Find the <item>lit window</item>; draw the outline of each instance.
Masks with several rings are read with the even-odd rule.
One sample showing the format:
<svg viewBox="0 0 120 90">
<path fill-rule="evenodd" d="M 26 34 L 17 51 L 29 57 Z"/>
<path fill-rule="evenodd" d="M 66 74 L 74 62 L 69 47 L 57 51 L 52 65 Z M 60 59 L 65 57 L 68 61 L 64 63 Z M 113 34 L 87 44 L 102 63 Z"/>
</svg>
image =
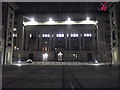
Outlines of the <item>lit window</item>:
<svg viewBox="0 0 120 90">
<path fill-rule="evenodd" d="M 89 34 L 90 37 L 92 37 L 92 34 Z"/>
<path fill-rule="evenodd" d="M 50 37 L 50 34 L 42 34 L 42 37 Z"/>
<path fill-rule="evenodd" d="M 88 36 L 86 35 L 88 34 L 84 34 L 84 37 Z"/>
<path fill-rule="evenodd" d="M 42 33 L 42 37 L 45 37 L 44 33 L 43 35 Z"/>
<path fill-rule="evenodd" d="M 14 27 L 13 31 L 17 31 L 16 27 L 15 29 Z"/>
<path fill-rule="evenodd" d="M 57 35 L 60 37 L 62 37 L 62 34 Z"/>
<path fill-rule="evenodd" d="M 78 37 L 78 34 L 71 34 L 71 37 Z"/>
<path fill-rule="evenodd" d="M 29 36 L 31 39 L 32 35 L 32 34 L 30 34 Z"/>
<path fill-rule="evenodd" d="M 17 37 L 17 34 L 13 34 L 13 37 Z"/>
<path fill-rule="evenodd" d="M 78 37 L 78 34 L 76 34 L 75 37 Z"/>
<path fill-rule="evenodd" d="M 71 37 L 73 37 L 73 34 L 71 34 Z"/>
<path fill-rule="evenodd" d="M 67 34 L 67 37 L 69 37 L 69 34 Z"/>
<path fill-rule="evenodd" d="M 64 34 L 60 35 L 63 37 L 64 37 Z"/>
<path fill-rule="evenodd" d="M 40 38 L 40 35 L 39 36 Z"/>
<path fill-rule="evenodd" d="M 46 37 L 49 35 L 45 34 L 45 38 Z"/>
<path fill-rule="evenodd" d="M 53 33 L 52 36 L 53 38 Z"/>
<path fill-rule="evenodd" d="M 64 34 L 57 34 L 56 37 L 64 37 Z"/>
<path fill-rule="evenodd" d="M 89 37 L 89 34 L 86 34 L 87 37 Z"/>
<path fill-rule="evenodd" d="M 48 37 L 50 37 L 50 34 L 48 34 Z"/>
</svg>

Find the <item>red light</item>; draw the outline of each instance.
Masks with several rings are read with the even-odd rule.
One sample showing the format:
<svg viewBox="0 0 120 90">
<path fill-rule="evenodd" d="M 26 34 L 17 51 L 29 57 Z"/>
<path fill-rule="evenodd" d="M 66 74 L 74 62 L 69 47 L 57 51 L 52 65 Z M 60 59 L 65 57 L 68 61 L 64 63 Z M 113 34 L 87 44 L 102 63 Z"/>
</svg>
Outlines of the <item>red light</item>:
<svg viewBox="0 0 120 90">
<path fill-rule="evenodd" d="M 100 10 L 103 11 L 101 10 L 106 11 L 108 7 L 106 7 L 104 6 L 108 3 L 106 2 L 103 4 L 101 4 L 102 6 Z"/>
</svg>

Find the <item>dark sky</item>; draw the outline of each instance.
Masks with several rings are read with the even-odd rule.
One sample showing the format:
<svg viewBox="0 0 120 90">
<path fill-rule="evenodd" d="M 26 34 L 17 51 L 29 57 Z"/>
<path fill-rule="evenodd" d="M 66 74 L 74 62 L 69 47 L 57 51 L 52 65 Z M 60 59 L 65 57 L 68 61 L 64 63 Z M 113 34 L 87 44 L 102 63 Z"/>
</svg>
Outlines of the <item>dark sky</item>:
<svg viewBox="0 0 120 90">
<path fill-rule="evenodd" d="M 101 3 L 95 2 L 94 3 L 92 2 L 87 3 L 89 2 L 18 2 L 20 3 L 16 3 L 19 7 L 21 9 L 16 10 L 17 13 L 57 13 L 61 12 L 59 13 L 66 12 L 86 12 L 91 11 L 89 12 L 94 11 L 99 11 L 97 10 L 101 7 Z"/>
</svg>

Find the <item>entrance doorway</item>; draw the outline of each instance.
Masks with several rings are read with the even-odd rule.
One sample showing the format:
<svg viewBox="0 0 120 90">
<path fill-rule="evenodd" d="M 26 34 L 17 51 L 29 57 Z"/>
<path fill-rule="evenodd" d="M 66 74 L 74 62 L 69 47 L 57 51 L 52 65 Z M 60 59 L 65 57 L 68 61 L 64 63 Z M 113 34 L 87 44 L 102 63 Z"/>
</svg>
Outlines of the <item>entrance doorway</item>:
<svg viewBox="0 0 120 90">
<path fill-rule="evenodd" d="M 49 54 L 45 53 L 42 55 L 43 61 L 47 61 L 48 59 L 48 55 Z"/>
<path fill-rule="evenodd" d="M 78 60 L 78 53 L 73 53 L 73 60 Z"/>
<path fill-rule="evenodd" d="M 57 57 L 58 61 L 63 61 L 63 53 L 62 52 L 58 52 Z"/>
</svg>

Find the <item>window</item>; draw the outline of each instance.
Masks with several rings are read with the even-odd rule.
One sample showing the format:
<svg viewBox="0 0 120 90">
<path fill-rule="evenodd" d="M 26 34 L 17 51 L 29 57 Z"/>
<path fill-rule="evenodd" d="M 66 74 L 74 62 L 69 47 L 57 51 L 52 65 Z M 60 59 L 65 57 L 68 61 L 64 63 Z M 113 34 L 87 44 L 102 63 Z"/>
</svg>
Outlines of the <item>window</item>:
<svg viewBox="0 0 120 90">
<path fill-rule="evenodd" d="M 111 12 L 111 16 L 114 17 L 114 12 Z"/>
<path fill-rule="evenodd" d="M 64 34 L 56 34 L 56 37 L 64 37 Z"/>
<path fill-rule="evenodd" d="M 46 47 L 42 47 L 42 51 L 49 51 L 49 48 L 45 46 Z"/>
<path fill-rule="evenodd" d="M 17 37 L 17 34 L 13 34 L 13 37 Z"/>
<path fill-rule="evenodd" d="M 32 34 L 30 34 L 29 36 L 31 39 L 32 35 Z"/>
<path fill-rule="evenodd" d="M 50 37 L 50 34 L 42 34 L 42 37 Z"/>
<path fill-rule="evenodd" d="M 92 37 L 92 34 L 84 34 L 84 37 Z"/>
<path fill-rule="evenodd" d="M 12 12 L 10 15 L 10 19 L 14 18 L 13 17 Z"/>
<path fill-rule="evenodd" d="M 115 31 L 113 31 L 112 34 L 112 39 L 115 40 L 116 39 L 115 36 Z"/>
<path fill-rule="evenodd" d="M 71 34 L 71 37 L 78 37 L 78 34 Z"/>
</svg>

